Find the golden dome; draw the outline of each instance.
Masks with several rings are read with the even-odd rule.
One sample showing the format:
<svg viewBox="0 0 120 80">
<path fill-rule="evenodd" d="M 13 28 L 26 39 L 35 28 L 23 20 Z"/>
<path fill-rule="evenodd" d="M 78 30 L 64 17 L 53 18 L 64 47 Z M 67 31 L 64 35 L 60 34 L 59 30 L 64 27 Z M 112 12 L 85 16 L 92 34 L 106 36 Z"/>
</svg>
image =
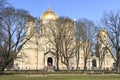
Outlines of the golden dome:
<svg viewBox="0 0 120 80">
<path fill-rule="evenodd" d="M 40 20 L 57 20 L 58 18 L 58 17 L 49 7 L 48 10 L 44 12 L 40 18 Z"/>
<path fill-rule="evenodd" d="M 106 31 L 103 29 L 101 29 L 98 34 L 99 35 L 107 35 Z"/>
</svg>

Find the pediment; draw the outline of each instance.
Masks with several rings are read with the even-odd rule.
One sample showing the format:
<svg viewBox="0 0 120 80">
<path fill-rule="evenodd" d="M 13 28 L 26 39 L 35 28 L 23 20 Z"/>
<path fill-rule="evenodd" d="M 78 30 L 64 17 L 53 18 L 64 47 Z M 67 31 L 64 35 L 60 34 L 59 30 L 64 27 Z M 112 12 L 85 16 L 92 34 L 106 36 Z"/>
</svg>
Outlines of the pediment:
<svg viewBox="0 0 120 80">
<path fill-rule="evenodd" d="M 44 55 L 52 54 L 52 55 L 56 56 L 55 52 L 51 51 L 47 51 L 49 52 L 44 53 Z"/>
</svg>

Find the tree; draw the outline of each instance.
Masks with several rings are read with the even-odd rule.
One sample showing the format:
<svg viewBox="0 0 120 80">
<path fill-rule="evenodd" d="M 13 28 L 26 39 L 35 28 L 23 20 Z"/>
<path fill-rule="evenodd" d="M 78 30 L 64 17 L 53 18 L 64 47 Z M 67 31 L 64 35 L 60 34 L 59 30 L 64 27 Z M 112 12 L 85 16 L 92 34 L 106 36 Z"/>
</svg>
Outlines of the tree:
<svg viewBox="0 0 120 80">
<path fill-rule="evenodd" d="M 56 54 L 55 54 L 56 55 L 57 63 L 56 63 L 57 64 L 57 67 L 56 70 L 59 70 L 59 58 L 60 56 L 59 56 L 60 54 L 59 53 L 60 53 L 60 48 L 59 47 L 60 47 L 60 41 L 61 41 L 60 26 L 59 26 L 59 20 L 48 20 L 48 22 L 46 24 L 43 25 L 47 26 L 47 28 L 44 28 L 45 31 L 44 32 L 47 32 L 44 34 L 44 36 L 46 36 L 46 38 L 48 39 L 48 42 L 47 43 L 51 43 L 55 47 L 51 49 L 54 50 Z M 52 51 L 49 49 L 49 51 Z M 41 34 L 43 35 L 42 33 Z M 42 30 L 42 29 L 41 29 Z M 42 31 L 41 31 L 42 32 Z"/>
<path fill-rule="evenodd" d="M 74 34 L 73 36 L 74 28 L 73 21 L 71 19 L 63 17 L 62 17 L 55 23 L 54 24 L 51 20 L 48 25 L 49 26 L 49 30 L 46 30 L 50 32 L 47 34 L 49 42 L 53 44 L 55 49 L 54 49 L 56 54 L 57 60 L 57 70 L 59 70 L 59 61 L 60 59 L 62 63 L 66 65 L 66 66 L 69 71 L 69 60 L 73 55 L 73 50 L 76 48 L 73 48 L 73 40 Z"/>
<path fill-rule="evenodd" d="M 105 27 L 105 28 L 107 32 L 106 32 L 108 35 L 109 39 L 108 43 L 109 43 L 112 49 L 111 51 L 109 48 L 110 47 L 104 44 L 111 54 L 114 59 L 116 63 L 117 68 L 117 72 L 119 72 L 120 70 L 120 12 L 119 11 L 115 12 L 116 11 L 112 11 L 108 13 L 105 12 L 103 16 L 102 23 L 103 27 Z"/>
<path fill-rule="evenodd" d="M 82 43 L 78 45 L 82 47 L 78 47 L 81 48 L 83 50 L 84 62 L 84 70 L 87 70 L 87 65 L 89 57 L 90 59 L 90 54 L 91 54 L 94 48 L 95 39 L 96 31 L 97 33 L 97 28 L 93 22 L 89 20 L 85 19 L 82 19 L 78 21 L 78 24 L 80 24 L 76 27 L 78 31 L 76 32 L 80 32 L 76 35 L 77 39 L 79 39 L 81 42 Z"/>
<path fill-rule="evenodd" d="M 76 63 L 77 67 L 76 70 L 78 70 L 80 58 L 80 49 L 82 45 L 80 40 L 75 40 L 76 44 L 75 45 L 75 53 L 76 61 L 77 65 Z"/>
<path fill-rule="evenodd" d="M 2 10 L 5 6 L 5 4 L 7 4 L 6 0 L 0 0 L 0 20 L 2 17 L 1 10 L 2 12 Z M 3 31 L 2 30 L 2 26 L 0 24 L 0 45 L 1 43 L 1 42 L 4 36 L 5 36 Z M 1 21 L 0 22 L 1 24 Z"/>
<path fill-rule="evenodd" d="M 103 63 L 105 59 L 105 57 L 108 52 L 106 48 L 107 47 L 102 47 L 102 44 L 98 44 L 97 42 L 96 49 L 96 55 L 99 59 L 99 70 L 101 70 Z"/>
<path fill-rule="evenodd" d="M 60 52 L 61 58 L 61 62 L 66 65 L 67 69 L 68 71 L 69 69 L 70 63 L 70 59 L 75 55 L 75 51 L 74 53 L 75 49 L 74 34 L 74 23 L 71 19 L 67 18 L 65 18 L 64 20 L 63 18 L 63 23 L 60 24 L 60 29 L 61 37 Z"/>
<path fill-rule="evenodd" d="M 80 49 L 82 45 L 81 39 L 82 35 L 81 31 L 82 27 L 82 25 L 80 21 L 76 21 L 74 22 L 75 28 L 75 44 L 76 42 L 75 46 L 76 48 L 75 49 L 75 53 L 77 66 L 76 70 L 78 70 L 80 58 L 80 52 L 81 50 Z"/>
<path fill-rule="evenodd" d="M 34 31 L 29 34 L 29 36 L 25 37 L 26 35 L 27 30 L 26 27 L 26 21 L 30 21 L 34 19 L 33 18 L 27 11 L 20 9 L 16 9 L 12 7 L 6 7 L 8 8 L 4 8 L 1 13 L 2 15 L 1 22 L 0 24 L 2 28 L 3 33 L 4 31 L 5 38 L 2 42 L 2 47 L 0 49 L 1 54 L 0 52 L 1 56 L 2 55 L 1 57 L 2 61 L 1 69 L 0 70 L 3 71 L 4 71 L 4 70 L 16 57 L 17 53 L 19 53 L 19 52 L 25 43 L 32 37 L 35 32 Z"/>
</svg>

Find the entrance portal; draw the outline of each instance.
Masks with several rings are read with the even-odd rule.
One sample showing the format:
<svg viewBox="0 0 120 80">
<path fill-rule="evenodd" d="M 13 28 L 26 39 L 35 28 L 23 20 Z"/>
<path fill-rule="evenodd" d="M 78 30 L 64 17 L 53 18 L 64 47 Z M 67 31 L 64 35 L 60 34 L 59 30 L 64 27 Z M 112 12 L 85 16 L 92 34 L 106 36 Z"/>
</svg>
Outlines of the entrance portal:
<svg viewBox="0 0 120 80">
<path fill-rule="evenodd" d="M 92 62 L 92 67 L 97 67 L 97 64 L 95 58 Z"/>
<path fill-rule="evenodd" d="M 53 60 L 50 56 L 47 60 L 47 65 L 49 66 L 53 66 Z"/>
</svg>

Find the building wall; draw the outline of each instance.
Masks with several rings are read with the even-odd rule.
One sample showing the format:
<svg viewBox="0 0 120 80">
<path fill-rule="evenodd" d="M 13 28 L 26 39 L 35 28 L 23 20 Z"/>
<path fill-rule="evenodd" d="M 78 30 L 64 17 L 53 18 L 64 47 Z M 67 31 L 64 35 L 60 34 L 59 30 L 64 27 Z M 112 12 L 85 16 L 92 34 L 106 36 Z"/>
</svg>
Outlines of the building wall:
<svg viewBox="0 0 120 80">
<path fill-rule="evenodd" d="M 45 70 L 48 65 L 48 58 L 52 58 L 53 62 L 53 64 L 52 64 L 56 69 L 56 62 L 57 62 L 54 48 L 54 45 L 50 44 L 50 42 L 48 38 L 48 37 L 52 39 L 54 37 L 50 36 L 46 36 L 45 34 L 49 34 L 49 29 L 50 27 L 44 23 L 42 24 L 41 22 L 41 26 L 40 35 L 41 33 L 40 38 L 39 35 L 36 29 L 36 32 L 32 38 L 26 43 L 18 54 L 16 59 L 14 61 L 14 69 L 27 70 Z M 87 69 L 90 70 L 95 69 L 99 69 L 99 62 L 100 62 L 99 58 L 94 55 L 94 56 L 89 55 L 89 57 L 87 61 Z M 107 52 L 104 59 L 102 66 L 101 70 L 102 69 L 112 69 L 112 68 L 114 61 L 109 52 Z M 82 49 L 80 50 L 80 54 L 79 58 L 80 58 L 78 66 L 80 71 L 84 69 L 84 53 Z M 74 55 L 71 59 L 70 57 L 69 64 L 70 64 L 69 66 L 71 70 L 76 70 L 77 66 L 76 67 L 77 62 L 76 64 L 76 58 Z M 31 32 L 31 31 L 35 29 L 35 23 L 33 22 L 29 22 L 31 23 L 27 23 L 27 28 L 28 26 L 27 30 L 28 29 L 26 33 L 26 38 Z M 67 69 L 65 65 L 61 62 L 61 57 L 59 60 L 59 69 L 61 70 L 65 70 Z M 95 60 L 96 60 L 96 67 L 93 67 L 92 61 Z M 71 33 L 74 34 L 74 33 L 74 29 L 72 29 L 73 31 L 70 32 L 66 35 L 71 35 Z M 104 46 L 103 44 L 100 48 L 101 52 Z M 98 42 L 100 45 L 100 41 L 98 38 Z M 73 37 L 74 39 L 74 35 L 72 35 Z M 55 27 L 54 29 L 56 29 Z M 55 25 L 55 22 L 54 23 Z M 103 36 L 103 33 L 102 34 Z M 74 41 L 73 42 L 74 44 Z"/>
</svg>

